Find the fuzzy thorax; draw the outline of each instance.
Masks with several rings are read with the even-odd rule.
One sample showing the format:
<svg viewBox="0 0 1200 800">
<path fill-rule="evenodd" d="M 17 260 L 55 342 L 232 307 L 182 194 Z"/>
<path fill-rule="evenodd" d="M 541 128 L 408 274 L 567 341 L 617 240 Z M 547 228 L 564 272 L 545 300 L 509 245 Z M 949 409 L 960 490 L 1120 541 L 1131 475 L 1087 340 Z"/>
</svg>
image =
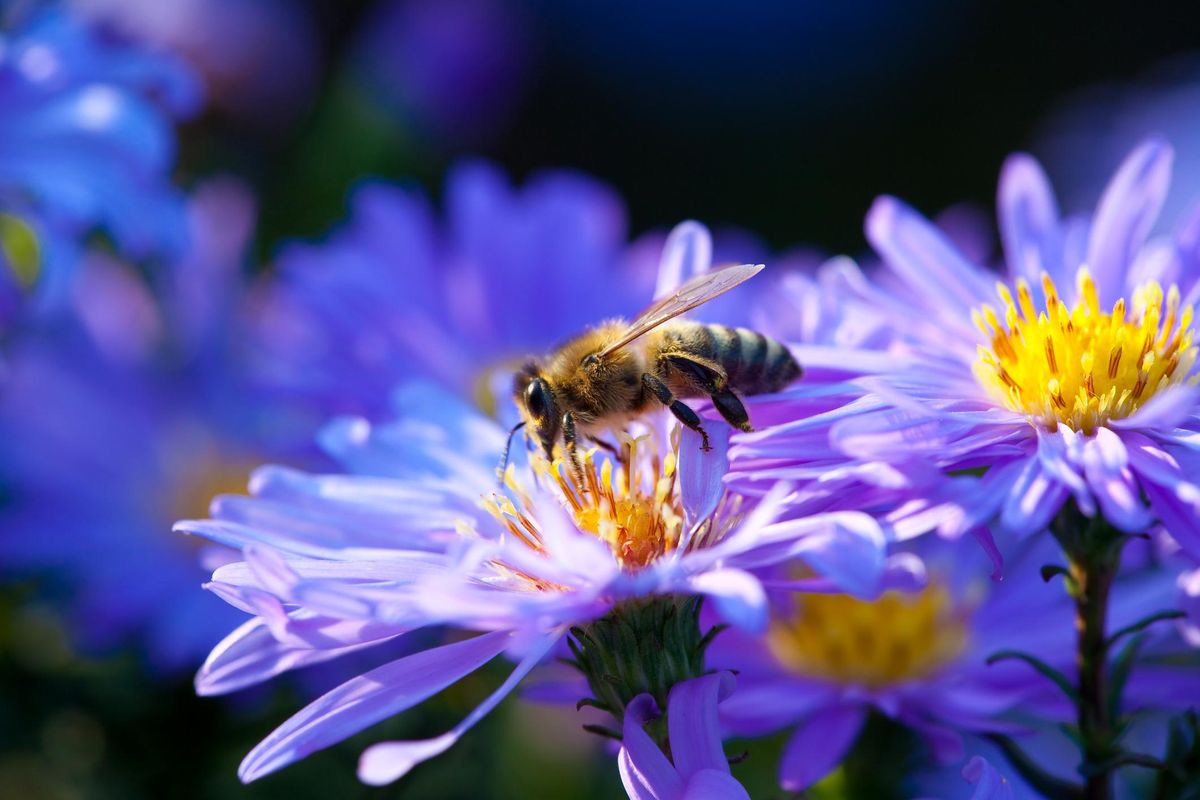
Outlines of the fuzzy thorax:
<svg viewBox="0 0 1200 800">
<path fill-rule="evenodd" d="M 1063 303 L 1052 279 L 1043 273 L 1044 310 L 1036 308 L 1028 285 L 1023 279 L 1016 283 L 1016 298 L 1006 285 L 997 286 L 1003 305 L 1003 321 L 988 304 L 972 314 L 976 324 L 991 343 L 980 347 L 975 372 L 982 385 L 1008 408 L 1027 414 L 1032 421 L 1053 432 L 1060 423 L 1089 436 L 1110 420 L 1128 417 L 1165 387 L 1189 381 L 1197 350 L 1193 345 L 1193 307 L 1180 308 L 1179 288 L 1172 286 L 1165 295 L 1157 281 L 1144 284 L 1133 293 L 1131 304 L 1119 298 L 1110 312 L 1100 309 L 1095 283 L 1085 267 L 1077 273 L 1079 301 L 1070 309 Z"/>
</svg>

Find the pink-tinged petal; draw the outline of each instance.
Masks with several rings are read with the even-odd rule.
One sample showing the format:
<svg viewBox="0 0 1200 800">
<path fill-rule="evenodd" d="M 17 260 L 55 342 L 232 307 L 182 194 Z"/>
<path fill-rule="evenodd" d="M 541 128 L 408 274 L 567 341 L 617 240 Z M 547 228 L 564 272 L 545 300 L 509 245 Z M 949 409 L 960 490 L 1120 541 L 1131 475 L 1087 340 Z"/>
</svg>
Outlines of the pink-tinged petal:
<svg viewBox="0 0 1200 800">
<path fill-rule="evenodd" d="M 196 675 L 195 686 L 197 694 L 207 696 L 225 694 L 262 682 L 287 671 L 323 662 L 381 643 L 406 632 L 405 628 L 375 624 L 335 622 L 353 631 L 353 636 L 343 635 L 334 640 L 344 639 L 348 643 L 317 646 L 291 638 L 281 642 L 263 620 L 256 618 L 241 625 L 214 648 Z"/>
<path fill-rule="evenodd" d="M 532 647 L 501 686 L 488 697 L 461 722 L 445 734 L 425 740 L 385 742 L 371 746 L 361 756 L 358 769 L 359 779 L 365 783 L 378 786 L 390 783 L 402 777 L 415 766 L 446 751 L 464 734 L 497 706 L 541 661 L 561 637 L 558 632 L 545 637 Z"/>
<path fill-rule="evenodd" d="M 704 572 L 689 578 L 686 584 L 691 591 L 711 598 L 722 619 L 744 630 L 761 633 L 766 630 L 769 613 L 767 597 L 759 579 L 747 572 L 731 568 L 724 568 Z"/>
<path fill-rule="evenodd" d="M 712 515 L 725 491 L 723 479 L 729 468 L 728 456 L 730 428 L 723 424 L 709 424 L 710 450 L 705 451 L 701 448 L 702 440 L 699 434 L 686 427 L 682 427 L 678 455 L 678 472 L 680 497 L 684 511 L 685 543 L 680 548 L 684 550 L 696 528 Z"/>
<path fill-rule="evenodd" d="M 1173 487 L 1160 485 L 1149 481 L 1143 481 L 1142 488 L 1146 495 L 1154 514 L 1172 537 L 1186 553 L 1196 560 L 1200 560 L 1200 495 L 1194 485 L 1182 483 Z"/>
<path fill-rule="evenodd" d="M 275 730 L 246 756 L 239 769 L 239 778 L 248 783 L 346 738 L 419 703 L 477 669 L 503 651 L 509 640 L 509 632 L 499 631 L 407 656 L 352 679 L 314 701 Z"/>
<path fill-rule="evenodd" d="M 1081 456 L 1085 476 L 1106 520 L 1127 533 L 1143 531 L 1153 520 L 1142 499 L 1140 490 L 1131 470 L 1127 468 L 1129 454 L 1119 436 L 1105 428 L 1100 428 L 1095 436 L 1085 442 Z"/>
<path fill-rule="evenodd" d="M 728 774 L 729 768 L 722 744 L 718 721 L 718 704 L 733 692 L 736 682 L 731 672 L 721 672 L 703 676 L 677 684 L 670 691 L 668 701 L 668 728 L 672 757 L 676 770 L 683 776 L 688 777 L 702 770 L 716 770 Z"/>
<path fill-rule="evenodd" d="M 931 223 L 903 202 L 893 197 L 883 196 L 875 201 L 866 218 L 866 235 L 873 247 L 885 260 L 888 266 L 916 291 L 930 300 L 929 305 L 961 310 L 964 326 L 969 325 L 968 312 L 989 298 L 991 283 L 981 270 L 967 262 Z"/>
<path fill-rule="evenodd" d="M 1004 559 L 989 528 L 981 526 L 972 530 L 972 534 L 988 557 L 992 565 L 991 580 L 998 581 L 1003 580 Z"/>
<path fill-rule="evenodd" d="M 1158 392 L 1133 414 L 1124 419 L 1112 420 L 1108 425 L 1121 430 L 1150 429 L 1165 432 L 1181 425 L 1200 410 L 1200 387 L 1193 385 L 1175 385 Z"/>
<path fill-rule="evenodd" d="M 780 783 L 787 791 L 802 791 L 831 772 L 843 759 L 857 738 L 866 716 L 866 710 L 857 706 L 839 705 L 820 711 L 802 723 L 788 741 L 781 757 L 780 772 Z"/>
<path fill-rule="evenodd" d="M 1014 796 L 1012 785 L 985 759 L 980 756 L 974 756 L 962 770 L 963 778 L 976 787 L 970 800 L 1013 800 Z"/>
<path fill-rule="evenodd" d="M 999 183 L 997 209 L 1006 260 L 1010 273 L 1025 277 L 1031 284 L 1038 285 L 1042 273 L 1046 272 L 1057 281 L 1062 278 L 1062 233 L 1058 206 L 1048 179 L 1038 162 L 1032 156 L 1022 153 L 1011 156 L 1003 166 Z"/>
<path fill-rule="evenodd" d="M 1095 213 L 1088 244 L 1087 263 L 1094 277 L 1102 306 L 1110 306 L 1131 287 L 1126 284 L 1127 273 L 1136 253 L 1145 241 L 1165 200 L 1169 186 L 1173 151 L 1165 141 L 1154 138 L 1143 142 L 1124 161 L 1106 188 Z"/>
<path fill-rule="evenodd" d="M 702 770 L 691 777 L 688 781 L 681 800 L 750 800 L 750 796 L 744 787 L 729 773 L 715 770 Z"/>
<path fill-rule="evenodd" d="M 627 707 L 623 725 L 623 736 L 622 747 L 618 756 L 618 765 L 623 783 L 630 798 L 634 800 L 675 800 L 681 796 L 684 786 L 681 776 L 644 729 L 645 724 L 658 716 L 659 712 L 653 698 L 646 693 L 634 698 Z"/>
<path fill-rule="evenodd" d="M 689 220 L 676 225 L 669 234 L 665 244 L 660 262 L 654 298 L 659 298 L 669 295 L 690 278 L 708 271 L 711 265 L 712 253 L 712 242 L 711 235 L 706 227 L 698 222 Z"/>
</svg>

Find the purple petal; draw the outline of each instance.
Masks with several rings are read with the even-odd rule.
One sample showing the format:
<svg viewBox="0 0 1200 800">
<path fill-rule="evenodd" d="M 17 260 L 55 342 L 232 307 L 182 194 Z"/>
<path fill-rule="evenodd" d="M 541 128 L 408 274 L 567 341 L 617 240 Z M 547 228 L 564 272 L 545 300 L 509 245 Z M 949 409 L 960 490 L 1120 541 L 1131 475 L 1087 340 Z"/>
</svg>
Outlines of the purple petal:
<svg viewBox="0 0 1200 800">
<path fill-rule="evenodd" d="M 676 225 L 669 234 L 662 252 L 654 298 L 661 298 L 675 291 L 684 282 L 692 277 L 708 271 L 711 265 L 712 253 L 712 242 L 711 235 L 706 227 L 698 222 L 689 220 Z"/>
<path fill-rule="evenodd" d="M 477 669 L 503 651 L 509 640 L 508 631 L 497 631 L 402 658 L 352 679 L 314 701 L 275 730 L 246 756 L 239 769 L 239 778 L 247 783 L 279 769 L 316 751 L 340 741 L 424 700 Z"/>
<path fill-rule="evenodd" d="M 670 691 L 668 701 L 668 727 L 672 756 L 677 771 L 683 776 L 691 776 L 702 770 L 716 770 L 728 774 L 729 766 L 723 750 L 718 722 L 718 704 L 733 692 L 735 681 L 731 672 L 721 672 L 703 676 L 677 684 Z"/>
<path fill-rule="evenodd" d="M 1041 459 L 1031 457 L 1025 463 L 1019 475 L 1009 491 L 1001 511 L 1000 522 L 1005 529 L 1023 537 L 1043 531 L 1066 499 L 1069 491 L 1045 469 Z"/>
<path fill-rule="evenodd" d="M 359 760 L 358 775 L 360 780 L 371 785 L 383 785 L 399 779 L 419 763 L 439 755 L 455 743 L 465 733 L 499 704 L 542 659 L 562 637 L 558 632 L 545 637 L 534 645 L 501 686 L 449 732 L 427 740 L 386 742 L 374 745 L 366 750 Z"/>
<path fill-rule="evenodd" d="M 886 196 L 877 199 L 867 215 L 866 224 L 867 238 L 891 268 L 919 293 L 943 308 L 960 310 L 966 326 L 968 312 L 989 298 L 991 284 L 980 269 L 967 262 L 929 221 L 898 199 Z"/>
<path fill-rule="evenodd" d="M 974 756 L 962 770 L 962 775 L 968 782 L 976 787 L 970 800 L 1013 800 L 1014 796 L 1012 785 L 998 772 L 991 765 L 986 759 L 980 756 Z"/>
<path fill-rule="evenodd" d="M 768 618 L 768 605 L 765 592 L 758 578 L 747 572 L 732 568 L 705 571 L 688 579 L 687 584 L 692 591 L 712 598 L 721 617 L 726 621 L 744 630 L 761 633 L 766 630 Z"/>
<path fill-rule="evenodd" d="M 703 770 L 690 777 L 681 800 L 750 800 L 750 796 L 742 785 L 730 774 L 714 770 Z"/>
<path fill-rule="evenodd" d="M 723 479 L 729 468 L 728 456 L 730 428 L 724 425 L 709 426 L 712 430 L 709 436 L 711 449 L 705 452 L 701 447 L 702 441 L 699 434 L 686 427 L 681 428 L 678 463 L 678 473 L 680 484 L 680 496 L 684 511 L 685 541 L 680 549 L 685 549 L 687 542 L 696 528 L 712 515 L 725 491 Z"/>
<path fill-rule="evenodd" d="M 1113 420 L 1108 424 L 1112 427 L 1123 430 L 1130 429 L 1156 429 L 1160 431 L 1166 431 L 1180 425 L 1200 409 L 1200 387 L 1193 385 L 1174 385 L 1166 388 L 1156 394 L 1133 414 L 1124 419 Z"/>
<path fill-rule="evenodd" d="M 844 515 L 838 523 L 831 526 L 825 531 L 807 536 L 799 542 L 793 551 L 794 555 L 802 559 L 821 575 L 828 578 L 845 591 L 860 596 L 872 596 L 877 593 L 886 562 L 886 541 L 882 532 L 873 520 Z M 845 524 L 848 520 L 857 524 Z"/>
<path fill-rule="evenodd" d="M 802 791 L 829 773 L 840 763 L 855 741 L 865 719 L 865 710 L 859 706 L 840 705 L 826 709 L 815 714 L 799 726 L 787 743 L 781 757 L 780 772 L 780 783 L 787 791 Z"/>
<path fill-rule="evenodd" d="M 1126 289 L 1127 270 L 1150 231 L 1166 198 L 1169 185 L 1173 152 L 1165 141 L 1153 138 L 1139 145 L 1124 161 L 1106 188 L 1095 214 L 1088 244 L 1087 262 L 1095 279 L 1102 306 L 1110 306 Z"/>
<path fill-rule="evenodd" d="M 295 640 L 279 641 L 270 628 L 261 618 L 255 618 L 240 626 L 214 648 L 196 675 L 195 686 L 197 694 L 207 696 L 225 694 L 262 682 L 286 671 L 327 661 L 358 650 L 373 646 L 403 633 L 406 629 L 395 626 L 372 626 L 366 623 L 351 623 L 358 641 L 338 646 L 319 647 Z M 372 627 L 381 628 L 376 631 L 363 631 Z"/>
<path fill-rule="evenodd" d="M 678 772 L 643 728 L 645 723 L 657 717 L 659 712 L 653 698 L 646 693 L 634 698 L 627 707 L 623 727 L 623 743 L 618 758 L 618 764 L 623 783 L 631 800 L 673 800 L 683 792 L 683 782 Z"/>
<path fill-rule="evenodd" d="M 1061 279 L 1062 235 L 1057 204 L 1048 180 L 1042 168 L 1034 158 L 1025 154 L 1017 154 L 1010 157 L 1004 165 L 1000 178 L 998 196 L 998 215 L 1007 264 L 1011 273 L 1025 277 L 1031 284 L 1038 285 L 1043 270 L 1056 280 Z"/>
</svg>

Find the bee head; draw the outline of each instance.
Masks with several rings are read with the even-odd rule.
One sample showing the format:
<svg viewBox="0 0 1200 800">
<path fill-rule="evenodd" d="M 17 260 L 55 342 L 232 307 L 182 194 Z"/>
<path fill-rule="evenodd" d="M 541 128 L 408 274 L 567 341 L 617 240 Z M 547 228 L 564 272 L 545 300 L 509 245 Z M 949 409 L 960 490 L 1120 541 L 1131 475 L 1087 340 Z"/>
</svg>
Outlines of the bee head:
<svg viewBox="0 0 1200 800">
<path fill-rule="evenodd" d="M 561 423 L 560 416 L 552 388 L 534 364 L 528 364 L 514 378 L 514 398 L 526 423 L 540 442 L 548 459 L 553 459 L 553 448 L 561 433 Z"/>
</svg>

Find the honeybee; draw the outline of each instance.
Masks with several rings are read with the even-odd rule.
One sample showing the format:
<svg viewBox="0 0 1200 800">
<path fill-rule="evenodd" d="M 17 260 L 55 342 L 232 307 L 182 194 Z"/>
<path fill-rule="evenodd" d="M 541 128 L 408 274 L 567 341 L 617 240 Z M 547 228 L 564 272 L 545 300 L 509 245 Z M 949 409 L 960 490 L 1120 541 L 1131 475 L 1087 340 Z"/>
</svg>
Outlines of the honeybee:
<svg viewBox="0 0 1200 800">
<path fill-rule="evenodd" d="M 523 427 L 527 427 L 550 460 L 560 439 L 577 473 L 581 470 L 576 448 L 580 437 L 631 418 L 657 403 L 666 407 L 682 424 L 700 434 L 704 451 L 710 449 L 708 436 L 697 413 L 678 398 L 709 397 L 722 418 L 741 431 L 752 431 L 748 414 L 739 396 L 776 392 L 802 375 L 802 369 L 788 349 L 776 340 L 755 331 L 676 318 L 744 282 L 763 270 L 763 265 L 737 265 L 709 272 L 687 281 L 675 293 L 654 302 L 630 324 L 620 320 L 604 322 L 571 339 L 543 359 L 530 361 L 514 375 L 513 396 L 523 419 L 509 434 L 509 441 Z M 507 462 L 507 445 L 501 470 Z"/>
</svg>

